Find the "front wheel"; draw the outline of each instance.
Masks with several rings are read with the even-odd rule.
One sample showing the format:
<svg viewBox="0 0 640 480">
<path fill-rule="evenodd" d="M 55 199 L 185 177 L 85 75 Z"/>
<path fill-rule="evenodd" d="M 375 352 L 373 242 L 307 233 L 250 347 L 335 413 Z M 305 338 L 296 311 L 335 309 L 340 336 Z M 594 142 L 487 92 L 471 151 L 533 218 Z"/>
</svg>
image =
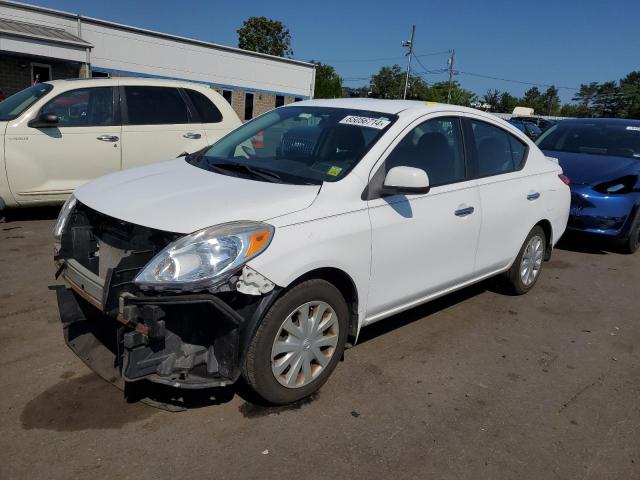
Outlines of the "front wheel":
<svg viewBox="0 0 640 480">
<path fill-rule="evenodd" d="M 299 284 L 278 299 L 265 315 L 249 347 L 244 365 L 243 376 L 246 382 L 260 397 L 272 404 L 287 404 L 309 396 L 324 384 L 342 357 L 347 336 L 349 310 L 346 302 L 339 290 L 326 280 L 314 279 Z"/>
<path fill-rule="evenodd" d="M 524 242 L 514 262 L 509 270 L 505 273 L 503 277 L 511 293 L 518 295 L 526 293 L 533 288 L 540 274 L 545 256 L 546 242 L 546 236 L 544 230 L 537 224 L 530 232 Z"/>
<path fill-rule="evenodd" d="M 636 252 L 640 247 L 640 210 L 636 215 L 636 216 L 633 222 L 628 236 L 623 242 L 621 246 L 622 248 L 622 252 L 628 254 L 632 254 Z"/>
</svg>

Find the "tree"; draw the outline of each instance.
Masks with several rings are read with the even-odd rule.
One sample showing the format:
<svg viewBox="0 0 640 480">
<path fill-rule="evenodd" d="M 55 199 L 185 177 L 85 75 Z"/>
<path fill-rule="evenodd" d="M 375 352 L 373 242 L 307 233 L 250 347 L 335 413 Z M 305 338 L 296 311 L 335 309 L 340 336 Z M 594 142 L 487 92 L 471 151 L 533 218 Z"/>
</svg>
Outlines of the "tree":
<svg viewBox="0 0 640 480">
<path fill-rule="evenodd" d="M 538 88 L 535 86 L 526 91 L 521 101 L 522 106 L 533 108 L 535 114 L 542 113 L 541 108 L 544 104 L 544 100 L 541 96 L 541 94 Z"/>
<path fill-rule="evenodd" d="M 239 35 L 238 42 L 238 47 L 247 50 L 283 57 L 290 57 L 294 54 L 291 48 L 291 38 L 289 30 L 279 21 L 260 16 L 261 17 L 251 17 L 244 21 L 242 27 L 236 31 Z"/>
<path fill-rule="evenodd" d="M 616 81 L 609 81 L 598 85 L 597 91 L 593 101 L 592 107 L 595 115 L 599 117 L 616 117 L 622 109 L 621 100 L 621 91 Z"/>
<path fill-rule="evenodd" d="M 498 104 L 497 111 L 501 113 L 512 113 L 515 107 L 519 105 L 519 99 L 513 96 L 507 92 L 501 92 Z"/>
<path fill-rule="evenodd" d="M 463 89 L 457 81 L 454 81 L 452 85 L 451 94 L 451 104 L 463 106 L 468 106 L 477 100 L 477 95 L 470 91 Z M 430 88 L 430 93 L 427 98 L 429 100 L 441 103 L 446 103 L 448 94 L 449 85 L 448 81 L 434 83 Z"/>
<path fill-rule="evenodd" d="M 314 96 L 316 98 L 339 98 L 343 96 L 342 85 L 342 80 L 333 67 L 329 65 L 318 62 L 311 60 L 316 66 Z"/>
<path fill-rule="evenodd" d="M 554 86 L 550 86 L 540 98 L 540 111 L 537 113 L 544 115 L 558 115 L 560 110 L 560 106 L 561 102 L 558 93 L 558 89 Z"/>
<path fill-rule="evenodd" d="M 405 82 L 406 74 L 400 66 L 396 64 L 390 67 L 386 66 L 381 68 L 378 73 L 371 76 L 370 88 L 373 96 L 378 98 L 395 99 L 402 98 Z M 420 76 L 410 75 L 407 93 L 407 99 L 427 99 L 429 90 L 428 86 Z"/>
<path fill-rule="evenodd" d="M 581 105 L 575 104 L 564 104 L 560 110 L 560 116 L 567 117 L 579 117 L 584 116 L 584 110 Z"/>
<path fill-rule="evenodd" d="M 598 82 L 592 82 L 588 84 L 581 84 L 578 93 L 575 94 L 572 100 L 578 102 L 580 116 L 591 116 L 591 111 L 593 107 L 593 102 L 597 94 L 598 88 Z"/>
<path fill-rule="evenodd" d="M 482 97 L 482 102 L 490 105 L 490 111 L 496 111 L 498 106 L 500 97 L 500 92 L 496 89 L 492 89 L 494 90 L 489 89 Z"/>
<path fill-rule="evenodd" d="M 620 88 L 622 108 L 621 109 L 621 115 L 626 118 L 640 119 L 640 71 L 633 71 L 624 78 L 620 80 Z"/>
</svg>

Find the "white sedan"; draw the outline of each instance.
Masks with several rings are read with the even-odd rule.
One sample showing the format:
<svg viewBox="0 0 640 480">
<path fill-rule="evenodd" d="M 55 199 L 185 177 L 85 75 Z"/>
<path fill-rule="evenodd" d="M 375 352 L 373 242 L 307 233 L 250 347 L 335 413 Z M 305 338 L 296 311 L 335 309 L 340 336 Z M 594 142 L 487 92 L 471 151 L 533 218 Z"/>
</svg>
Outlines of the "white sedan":
<svg viewBox="0 0 640 480">
<path fill-rule="evenodd" d="M 522 295 L 533 287 L 566 226 L 570 202 L 568 182 L 556 160 L 548 158 L 519 130 L 490 114 L 463 107 L 411 101 L 342 99 L 305 101 L 271 111 L 238 128 L 213 145 L 187 157 L 108 175 L 80 187 L 62 210 L 54 233 L 57 243 L 56 264 L 68 287 L 57 290 L 66 343 L 102 376 L 120 384 L 144 379 L 181 388 L 203 388 L 233 383 L 241 376 L 262 398 L 277 405 L 295 401 L 319 389 L 341 360 L 346 343 L 355 344 L 362 327 L 500 273 L 511 292 Z"/>
</svg>

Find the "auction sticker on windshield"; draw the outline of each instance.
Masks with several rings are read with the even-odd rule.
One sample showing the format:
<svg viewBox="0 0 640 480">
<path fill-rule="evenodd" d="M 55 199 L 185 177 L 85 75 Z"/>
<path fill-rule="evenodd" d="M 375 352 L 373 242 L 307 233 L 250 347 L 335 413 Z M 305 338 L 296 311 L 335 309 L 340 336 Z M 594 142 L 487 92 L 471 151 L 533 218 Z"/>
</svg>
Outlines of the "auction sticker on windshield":
<svg viewBox="0 0 640 480">
<path fill-rule="evenodd" d="M 339 123 L 342 124 L 352 125 L 365 127 L 377 129 L 381 130 L 391 123 L 389 120 L 382 118 L 375 118 L 359 116 L 349 115 L 342 119 Z"/>
</svg>

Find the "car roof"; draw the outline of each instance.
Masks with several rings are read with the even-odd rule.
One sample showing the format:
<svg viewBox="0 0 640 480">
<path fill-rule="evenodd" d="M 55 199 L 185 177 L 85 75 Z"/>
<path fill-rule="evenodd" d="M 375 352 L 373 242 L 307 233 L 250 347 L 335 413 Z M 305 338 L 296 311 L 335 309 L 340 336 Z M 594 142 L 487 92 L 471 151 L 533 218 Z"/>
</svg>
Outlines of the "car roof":
<svg viewBox="0 0 640 480">
<path fill-rule="evenodd" d="M 426 112 L 441 111 L 448 111 L 467 112 L 479 114 L 485 113 L 478 110 L 466 107 L 455 105 L 424 101 L 408 100 L 375 99 L 371 98 L 341 98 L 339 99 L 318 99 L 301 101 L 287 106 L 311 106 L 341 108 L 347 109 L 366 110 L 390 114 L 398 114 L 404 111 L 409 111 L 416 112 L 422 110 Z"/>
<path fill-rule="evenodd" d="M 48 81 L 42 83 L 47 83 L 59 88 L 76 88 L 81 85 L 94 86 L 132 85 L 172 86 L 176 87 L 188 85 L 194 87 L 198 87 L 209 88 L 209 85 L 197 82 L 192 82 L 185 80 L 180 80 L 164 79 L 144 77 L 125 77 L 107 78 L 98 77 L 94 78 L 78 78 L 55 80 Z"/>
</svg>

